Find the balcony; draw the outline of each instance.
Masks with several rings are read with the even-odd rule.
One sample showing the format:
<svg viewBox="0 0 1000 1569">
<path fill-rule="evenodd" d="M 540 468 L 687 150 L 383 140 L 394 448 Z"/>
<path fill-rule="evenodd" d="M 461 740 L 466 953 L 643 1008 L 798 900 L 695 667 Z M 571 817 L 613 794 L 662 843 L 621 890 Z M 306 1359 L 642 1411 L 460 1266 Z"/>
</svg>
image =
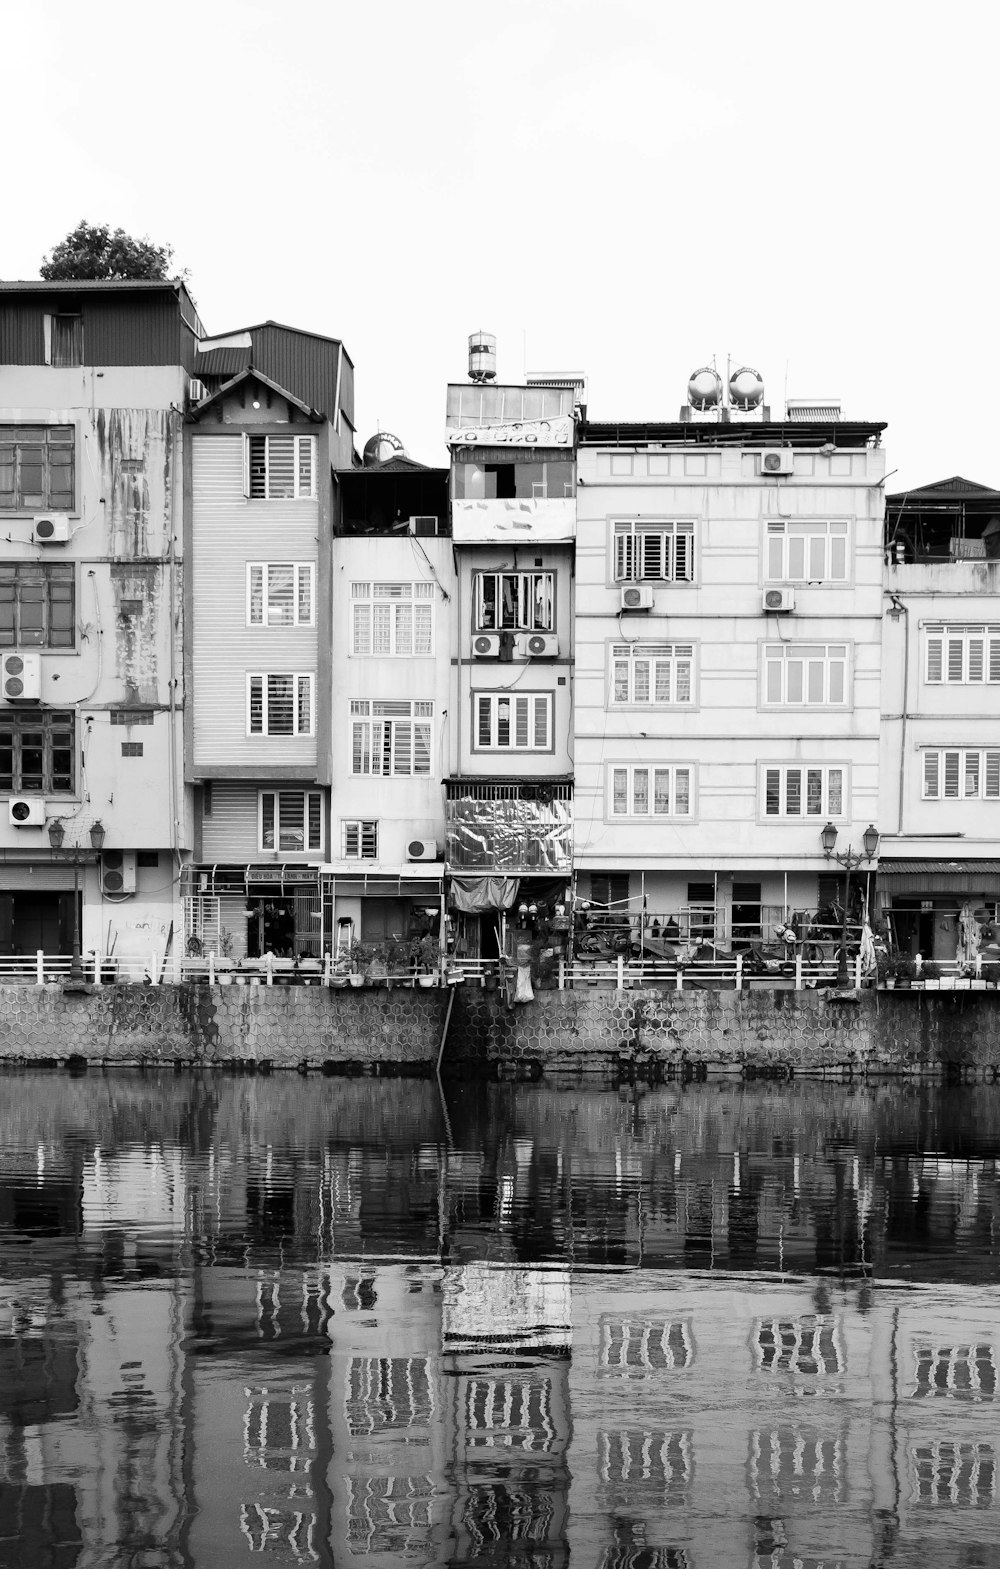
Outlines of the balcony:
<svg viewBox="0 0 1000 1569">
<path fill-rule="evenodd" d="M 565 781 L 477 781 L 455 778 L 446 782 L 447 862 L 448 871 L 519 875 L 571 873 L 572 865 L 572 784 Z"/>
</svg>

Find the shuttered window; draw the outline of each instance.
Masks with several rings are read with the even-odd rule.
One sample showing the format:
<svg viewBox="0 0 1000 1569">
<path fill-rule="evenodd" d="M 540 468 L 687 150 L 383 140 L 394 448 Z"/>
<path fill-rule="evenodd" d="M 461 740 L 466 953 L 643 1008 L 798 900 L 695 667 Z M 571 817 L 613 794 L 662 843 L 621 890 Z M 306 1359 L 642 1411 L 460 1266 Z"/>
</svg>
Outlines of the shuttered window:
<svg viewBox="0 0 1000 1569">
<path fill-rule="evenodd" d="M 341 854 L 344 859 L 378 859 L 378 820 L 343 820 L 341 824 Z"/>
<path fill-rule="evenodd" d="M 292 672 L 288 673 L 261 673 L 248 675 L 248 734 L 253 735 L 276 736 L 307 736 L 313 734 L 313 674 Z"/>
<path fill-rule="evenodd" d="M 611 706 L 693 703 L 694 644 L 658 644 L 628 643 L 612 645 L 611 654 L 611 676 L 609 702 Z"/>
<path fill-rule="evenodd" d="M 309 563 L 258 563 L 247 565 L 247 623 L 253 626 L 310 626 L 314 624 L 314 566 Z"/>
<path fill-rule="evenodd" d="M 925 628 L 925 678 L 928 684 L 965 684 L 1000 683 L 1000 625 L 936 625 Z"/>
<path fill-rule="evenodd" d="M 259 797 L 260 851 L 305 852 L 322 852 L 323 846 L 321 792 L 281 791 L 261 791 Z"/>
<path fill-rule="evenodd" d="M 761 816 L 800 819 L 806 817 L 838 818 L 846 815 L 845 792 L 846 768 L 842 766 L 818 765 L 766 766 L 761 769 Z"/>
<path fill-rule="evenodd" d="M 405 583 L 355 582 L 352 586 L 352 654 L 360 656 L 374 655 L 404 657 L 426 656 L 433 652 L 432 635 L 434 584 L 430 582 Z"/>
<path fill-rule="evenodd" d="M 769 519 L 767 523 L 765 580 L 773 582 L 846 582 L 848 575 L 848 523 L 844 521 Z"/>
<path fill-rule="evenodd" d="M 552 747 L 552 694 L 479 693 L 474 695 L 476 721 L 475 732 L 475 750 L 526 751 L 549 751 Z"/>
<path fill-rule="evenodd" d="M 1000 800 L 1000 749 L 940 749 L 923 752 L 923 798 L 928 800 L 967 799 Z"/>
<path fill-rule="evenodd" d="M 689 817 L 693 810 L 692 769 L 691 765 L 651 765 L 609 765 L 607 792 L 608 815 L 615 817 L 627 816 L 644 818 Z"/>
<path fill-rule="evenodd" d="M 848 648 L 846 644 L 808 645 L 789 642 L 764 645 L 763 660 L 764 669 L 762 698 L 765 706 L 848 706 Z"/>
<path fill-rule="evenodd" d="M 384 701 L 354 700 L 351 704 L 352 742 L 352 774 L 359 775 L 400 776 L 429 775 L 431 758 L 433 703 L 428 701 Z"/>
<path fill-rule="evenodd" d="M 308 435 L 263 435 L 251 434 L 244 437 L 244 491 L 248 498 L 265 500 L 310 498 L 314 496 L 315 458 L 315 437 Z"/>
<path fill-rule="evenodd" d="M 617 581 L 694 581 L 694 522 L 690 519 L 667 520 L 651 522 L 645 520 L 619 519 L 614 522 L 614 576 Z"/>
</svg>

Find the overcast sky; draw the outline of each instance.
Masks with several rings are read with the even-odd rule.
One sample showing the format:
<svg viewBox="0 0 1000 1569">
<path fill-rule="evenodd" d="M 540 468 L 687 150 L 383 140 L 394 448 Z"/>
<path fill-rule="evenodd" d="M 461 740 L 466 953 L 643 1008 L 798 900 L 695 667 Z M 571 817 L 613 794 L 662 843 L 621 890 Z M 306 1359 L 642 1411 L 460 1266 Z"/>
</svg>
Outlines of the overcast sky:
<svg viewBox="0 0 1000 1569">
<path fill-rule="evenodd" d="M 997 71 L 1000 8 L 983 3 L 697 4 L 695 0 L 503 0 L 499 3 L 263 4 L 250 0 L 153 5 L 51 1 L 4 10 L 1 124 L 5 172 L 0 277 L 35 277 L 43 254 L 83 217 L 173 244 L 210 333 L 267 318 L 343 338 L 356 365 L 359 445 L 378 426 L 398 433 L 414 457 L 442 463 L 445 383 L 465 378 L 467 334 L 480 327 L 497 334 L 500 378 L 517 380 L 526 369 L 585 371 L 593 418 L 676 419 L 690 371 L 714 358 L 758 367 L 775 414 L 788 396 L 839 395 L 847 416 L 885 420 L 891 490 L 958 473 L 1000 487 L 993 418 L 997 369 Z"/>
</svg>

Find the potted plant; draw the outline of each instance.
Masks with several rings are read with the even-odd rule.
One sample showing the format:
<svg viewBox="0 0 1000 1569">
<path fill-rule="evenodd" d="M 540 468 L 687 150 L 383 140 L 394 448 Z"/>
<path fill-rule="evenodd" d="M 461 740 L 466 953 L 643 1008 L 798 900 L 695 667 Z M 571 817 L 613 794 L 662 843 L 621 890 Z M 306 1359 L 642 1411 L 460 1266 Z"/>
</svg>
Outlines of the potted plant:
<svg viewBox="0 0 1000 1569">
<path fill-rule="evenodd" d="M 987 961 L 982 963 L 980 974 L 982 980 L 988 984 L 996 987 L 1000 981 L 1000 962 L 992 961 Z"/>
<path fill-rule="evenodd" d="M 941 983 L 941 970 L 939 964 L 932 960 L 923 962 L 919 977 L 923 979 L 926 989 L 940 989 Z"/>
<path fill-rule="evenodd" d="M 218 984 L 231 985 L 233 979 L 232 972 L 235 966 L 233 956 L 234 940 L 233 933 L 227 928 L 222 927 L 219 934 L 219 952 L 215 959 L 214 964 Z"/>
<path fill-rule="evenodd" d="M 356 940 L 351 943 L 348 953 L 350 967 L 347 978 L 350 986 L 357 988 L 364 986 L 367 978 L 367 973 L 374 957 L 374 949 L 372 944 Z"/>
<path fill-rule="evenodd" d="M 428 932 L 416 942 L 414 957 L 417 967 L 417 979 L 419 985 L 426 988 L 434 986 L 438 982 L 441 952 L 439 940 Z"/>
<path fill-rule="evenodd" d="M 907 954 L 896 954 L 891 962 L 895 976 L 897 989 L 909 989 L 917 974 L 917 966 L 914 958 Z"/>
</svg>

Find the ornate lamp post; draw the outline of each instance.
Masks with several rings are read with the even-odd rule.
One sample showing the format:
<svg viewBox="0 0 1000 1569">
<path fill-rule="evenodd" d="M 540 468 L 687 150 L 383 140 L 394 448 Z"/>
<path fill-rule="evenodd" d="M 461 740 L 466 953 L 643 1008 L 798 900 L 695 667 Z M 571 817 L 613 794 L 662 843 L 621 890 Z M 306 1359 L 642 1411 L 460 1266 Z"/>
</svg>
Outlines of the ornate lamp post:
<svg viewBox="0 0 1000 1569">
<path fill-rule="evenodd" d="M 56 819 L 48 824 L 47 830 L 51 848 L 55 856 L 72 861 L 74 875 L 72 955 L 70 977 L 71 985 L 82 985 L 84 981 L 81 952 L 79 901 L 79 874 L 81 866 L 95 860 L 103 846 L 106 834 L 103 824 L 98 820 L 93 823 L 89 831 L 90 851 L 78 844 L 64 849 L 65 827 L 61 819 Z"/>
<path fill-rule="evenodd" d="M 849 844 L 845 852 L 836 852 L 835 847 L 839 831 L 832 822 L 827 822 L 820 835 L 824 855 L 828 861 L 833 860 L 845 868 L 845 883 L 842 928 L 836 985 L 838 989 L 850 989 L 847 954 L 847 940 L 850 899 L 850 875 L 865 861 L 870 861 L 876 856 L 880 835 L 874 825 L 870 824 L 862 836 L 862 851 L 854 852 Z"/>
</svg>

